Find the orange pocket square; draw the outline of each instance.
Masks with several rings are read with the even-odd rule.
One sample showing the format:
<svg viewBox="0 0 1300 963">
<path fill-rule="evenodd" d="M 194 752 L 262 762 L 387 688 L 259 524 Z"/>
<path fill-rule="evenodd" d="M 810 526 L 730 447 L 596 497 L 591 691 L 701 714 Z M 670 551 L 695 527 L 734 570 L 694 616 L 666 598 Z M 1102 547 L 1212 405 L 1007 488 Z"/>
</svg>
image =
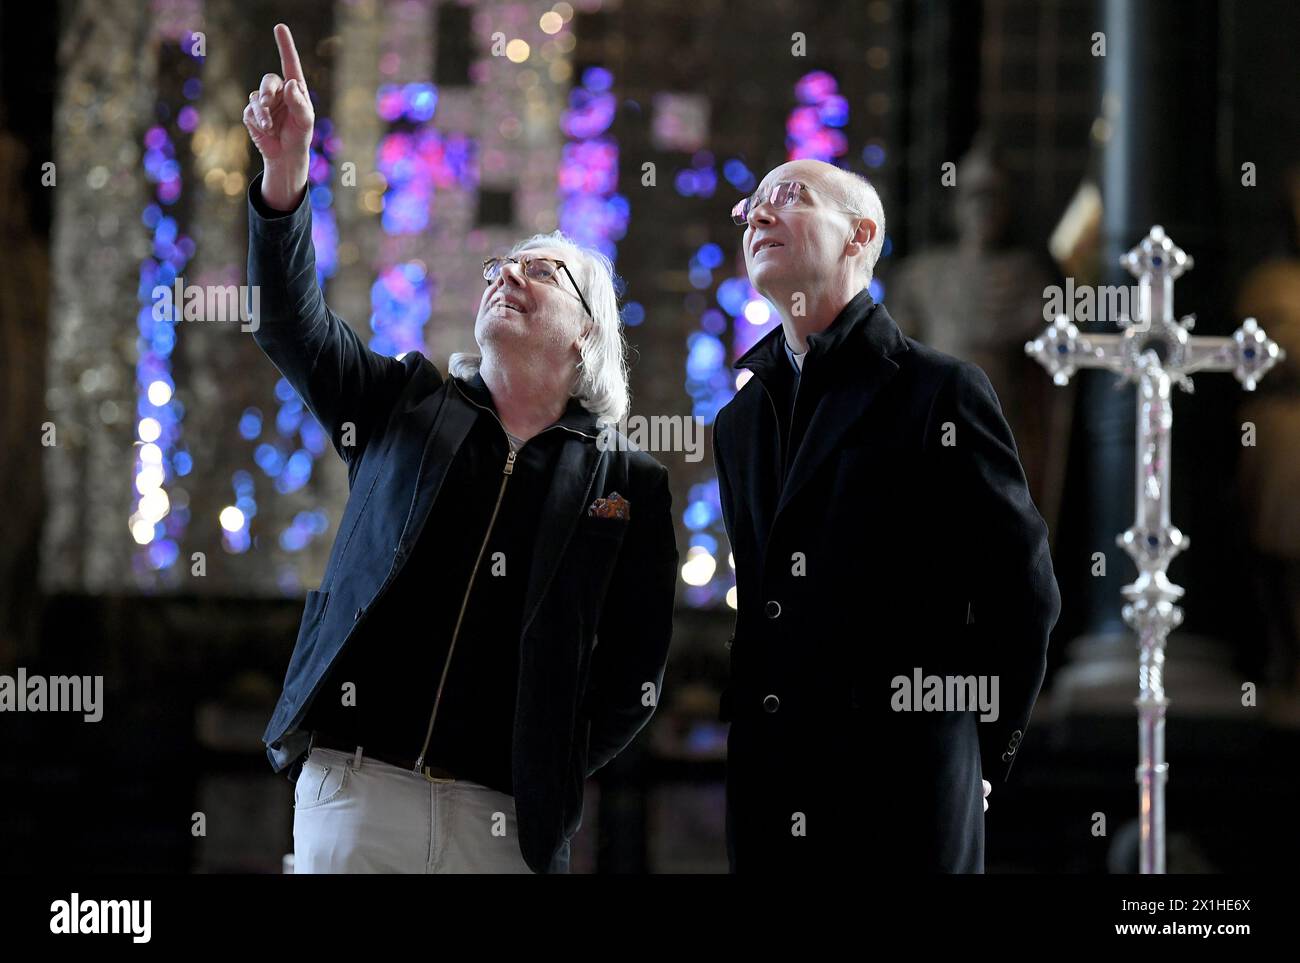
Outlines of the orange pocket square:
<svg viewBox="0 0 1300 963">
<path fill-rule="evenodd" d="M 630 502 L 616 492 L 611 492 L 607 498 L 598 498 L 588 507 L 587 514 L 591 516 L 607 518 L 630 519 Z"/>
</svg>

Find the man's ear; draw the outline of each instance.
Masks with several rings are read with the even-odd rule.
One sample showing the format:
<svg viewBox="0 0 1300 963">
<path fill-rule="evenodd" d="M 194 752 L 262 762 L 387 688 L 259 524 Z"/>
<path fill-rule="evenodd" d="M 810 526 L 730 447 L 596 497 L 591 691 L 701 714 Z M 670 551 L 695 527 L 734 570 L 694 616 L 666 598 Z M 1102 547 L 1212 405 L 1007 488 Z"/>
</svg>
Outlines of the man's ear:
<svg viewBox="0 0 1300 963">
<path fill-rule="evenodd" d="M 878 229 L 877 223 L 868 218 L 861 218 L 857 223 L 854 231 L 849 238 L 847 252 L 852 256 L 856 256 L 865 250 L 874 238 Z"/>
<path fill-rule="evenodd" d="M 573 348 L 578 351 L 580 356 L 583 343 L 587 340 L 591 330 L 590 324 L 572 343 Z"/>
</svg>

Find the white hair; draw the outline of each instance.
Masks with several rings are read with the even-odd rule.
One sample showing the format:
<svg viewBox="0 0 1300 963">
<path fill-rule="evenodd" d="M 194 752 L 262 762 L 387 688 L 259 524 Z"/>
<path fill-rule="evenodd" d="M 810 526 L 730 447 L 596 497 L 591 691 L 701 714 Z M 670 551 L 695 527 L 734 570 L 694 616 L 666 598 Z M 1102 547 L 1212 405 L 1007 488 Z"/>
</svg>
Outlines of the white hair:
<svg viewBox="0 0 1300 963">
<path fill-rule="evenodd" d="M 617 278 L 611 260 L 599 251 L 579 245 L 559 230 L 549 233 L 539 233 L 515 244 L 510 252 L 511 256 L 536 248 L 558 249 L 577 282 L 592 313 L 591 332 L 579 342 L 581 359 L 576 367 L 570 394 L 601 422 L 617 422 L 622 420 L 629 406 L 629 392 L 626 350 L 615 287 Z M 480 354 L 457 352 L 450 355 L 449 368 L 452 375 L 464 379 L 471 378 L 478 370 L 482 360 Z M 575 303 L 575 310 L 582 312 L 581 306 Z"/>
<path fill-rule="evenodd" d="M 883 250 L 886 227 L 883 205 L 875 188 L 864 176 L 842 168 L 834 167 L 835 177 L 848 207 L 857 215 L 868 218 L 876 224 L 876 231 L 865 252 L 866 276 L 863 284 L 869 284 L 874 275 L 874 269 Z"/>
</svg>

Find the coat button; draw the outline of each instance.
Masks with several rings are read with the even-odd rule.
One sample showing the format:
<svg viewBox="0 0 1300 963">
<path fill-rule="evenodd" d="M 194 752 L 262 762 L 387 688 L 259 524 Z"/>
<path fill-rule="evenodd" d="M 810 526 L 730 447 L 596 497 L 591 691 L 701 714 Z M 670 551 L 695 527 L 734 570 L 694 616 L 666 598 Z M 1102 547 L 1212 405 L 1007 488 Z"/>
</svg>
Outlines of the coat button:
<svg viewBox="0 0 1300 963">
<path fill-rule="evenodd" d="M 780 602 L 773 600 L 769 600 L 765 606 L 765 613 L 769 619 L 774 619 L 780 616 L 781 610 Z"/>
<path fill-rule="evenodd" d="M 763 708 L 769 713 L 774 713 L 779 709 L 780 701 L 778 697 L 774 694 L 768 694 L 763 701 Z"/>
</svg>

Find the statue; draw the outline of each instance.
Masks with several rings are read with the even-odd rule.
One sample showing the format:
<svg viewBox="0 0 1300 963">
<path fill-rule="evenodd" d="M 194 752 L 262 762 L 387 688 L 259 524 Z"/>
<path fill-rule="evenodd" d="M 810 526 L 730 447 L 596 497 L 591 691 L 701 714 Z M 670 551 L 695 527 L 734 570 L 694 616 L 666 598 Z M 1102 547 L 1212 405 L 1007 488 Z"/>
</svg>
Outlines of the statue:
<svg viewBox="0 0 1300 963">
<path fill-rule="evenodd" d="M 1033 362 L 1024 355 L 1023 344 L 1044 326 L 1045 289 L 1055 282 L 1044 259 L 1031 250 L 1014 245 L 1011 235 L 1014 213 L 1011 183 L 992 142 L 981 135 L 958 165 L 954 209 L 957 243 L 919 251 L 902 262 L 892 285 L 891 307 L 905 333 L 933 348 L 978 365 L 988 375 L 1010 425 L 1034 500 L 1053 534 L 1064 480 L 1066 446 L 1060 442 L 1069 432 L 1070 395 L 1050 391 Z"/>
<path fill-rule="evenodd" d="M 1242 424 L 1254 427 L 1255 445 L 1244 447 L 1239 472 L 1239 482 L 1250 542 L 1259 554 L 1256 586 L 1265 623 L 1267 650 L 1266 678 L 1270 685 L 1293 692 L 1300 691 L 1300 501 L 1295 496 L 1300 487 L 1300 453 L 1294 443 L 1300 436 L 1300 164 L 1289 170 L 1286 185 L 1291 236 L 1288 255 L 1269 260 L 1255 267 L 1244 280 L 1237 301 L 1237 314 L 1255 316 L 1288 354 L 1271 379 L 1240 408 Z"/>
</svg>

